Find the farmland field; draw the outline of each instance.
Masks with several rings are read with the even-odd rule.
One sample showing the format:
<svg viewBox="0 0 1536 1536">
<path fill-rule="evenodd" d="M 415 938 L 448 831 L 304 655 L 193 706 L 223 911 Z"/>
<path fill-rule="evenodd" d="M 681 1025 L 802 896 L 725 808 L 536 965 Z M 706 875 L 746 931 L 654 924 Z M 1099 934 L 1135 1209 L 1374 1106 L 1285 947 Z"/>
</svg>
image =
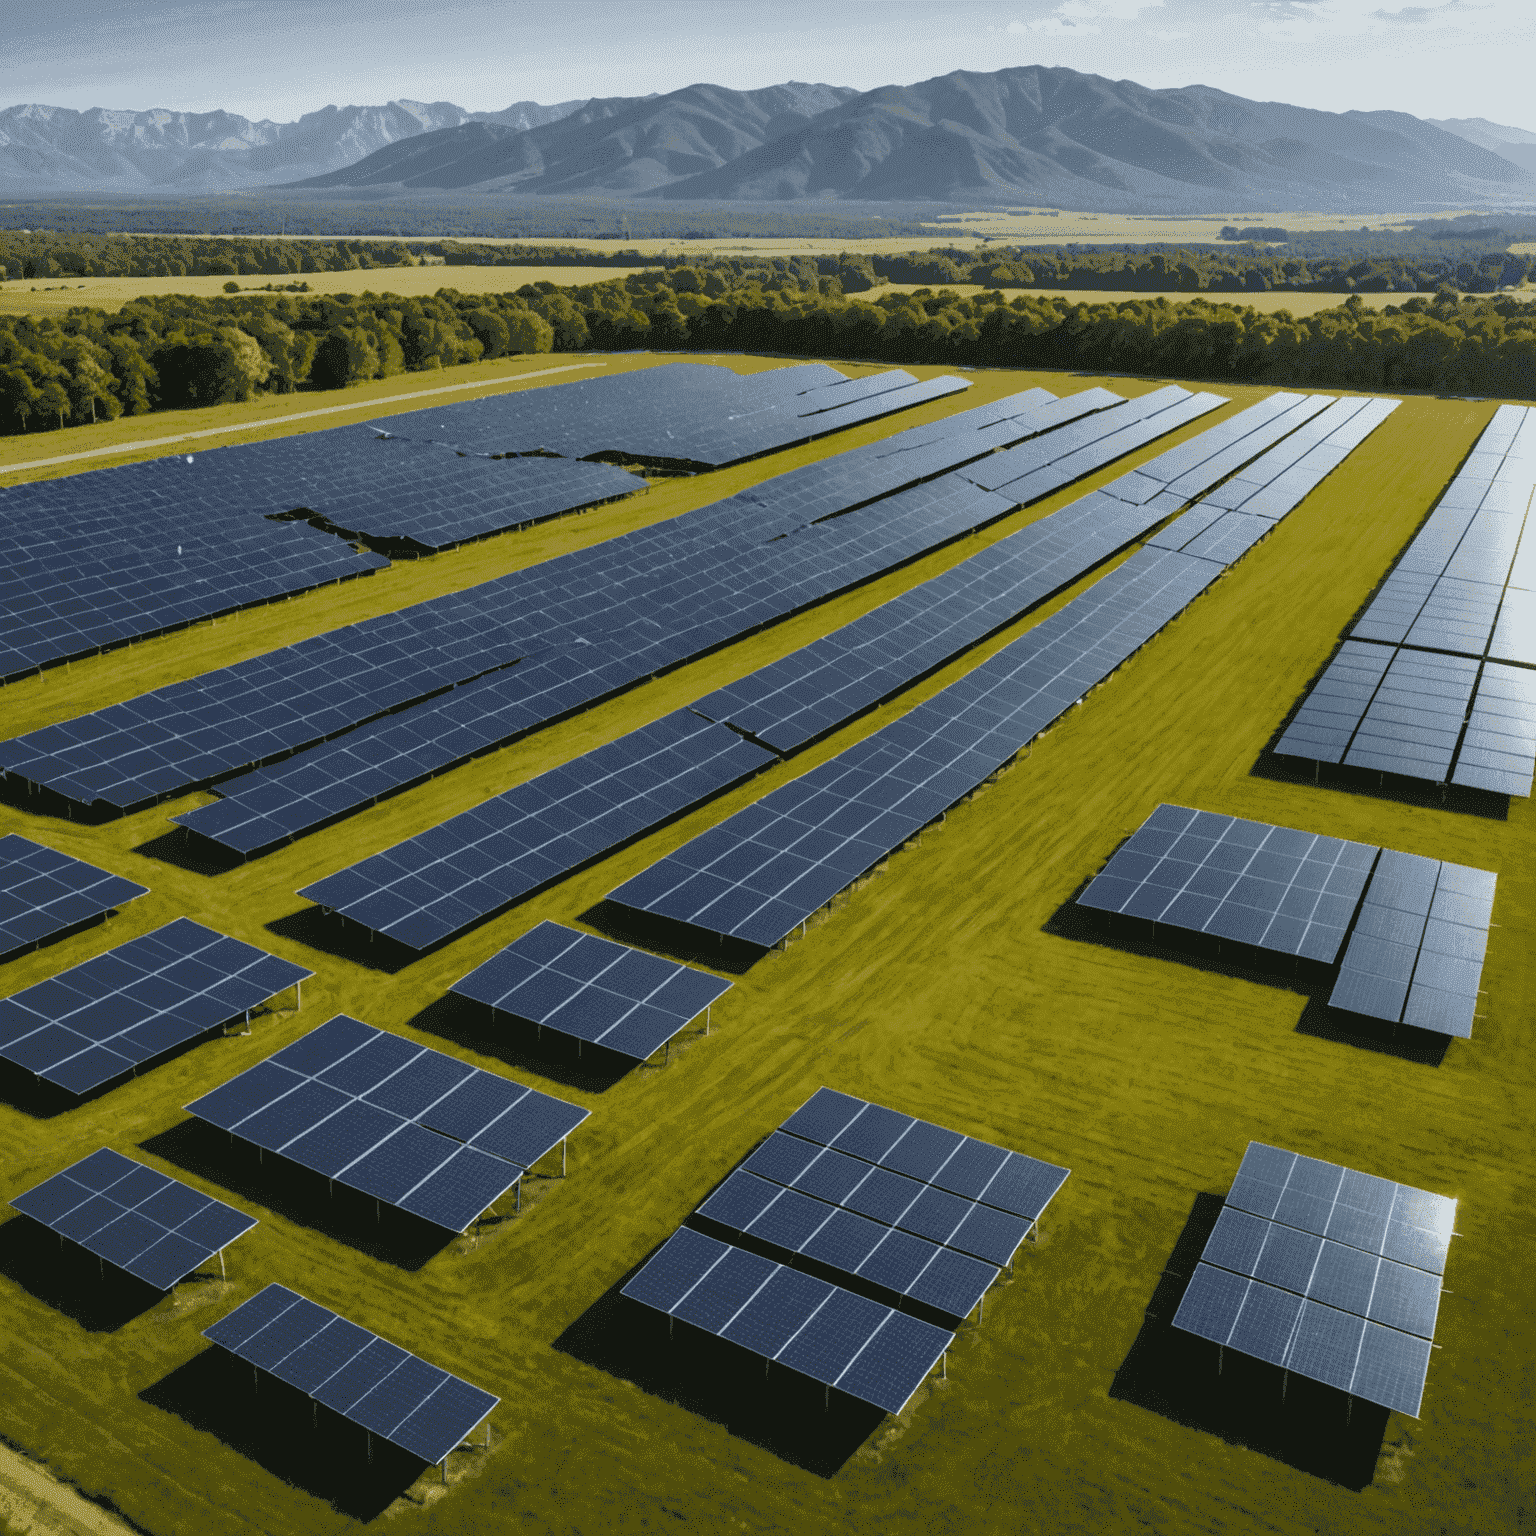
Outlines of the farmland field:
<svg viewBox="0 0 1536 1536">
<path fill-rule="evenodd" d="M 714 1032 L 599 1090 L 563 1057 L 434 1031 L 446 987 L 543 918 L 574 924 L 612 888 L 707 826 L 889 722 L 1059 607 L 1070 592 L 818 746 L 392 975 L 286 936 L 300 887 L 752 671 L 1125 471 L 1125 460 L 981 533 L 269 855 L 212 877 L 152 855 L 169 817 L 211 797 L 193 794 L 93 828 L 0 802 L 0 833 L 21 832 L 152 888 L 114 919 L 0 968 L 7 995 L 182 914 L 317 969 L 302 1002 L 177 1057 L 95 1101 L 49 1119 L 0 1097 L 0 1200 L 107 1143 L 251 1212 L 262 1224 L 230 1249 L 228 1282 L 202 1278 L 111 1328 L 89 1285 L 49 1299 L 24 1217 L 0 1222 L 0 1437 L 151 1533 L 340 1532 L 375 1514 L 392 1531 L 643 1531 L 685 1521 L 707 1531 L 1506 1532 L 1530 1521 L 1534 1315 L 1526 1264 L 1533 1206 L 1529 943 L 1536 872 L 1531 802 L 1500 820 L 1254 776 L 1259 752 L 1461 461 L 1496 404 L 1412 396 L 1266 540 L 984 791 L 744 975 L 714 1009 Z M 824 1083 L 1073 1169 L 1013 1272 L 902 1416 L 872 1427 L 777 1373 L 705 1374 L 688 1344 L 613 1339 L 604 1299 L 767 1132 Z M 1490 868 L 1501 875 L 1477 1031 L 1433 1065 L 1315 1031 L 1305 995 L 1280 983 L 1072 937 L 1052 916 L 1160 800 L 1258 818 Z M 564 1178 L 532 1179 L 518 1214 L 410 1270 L 292 1198 L 252 1158 L 183 1165 L 185 1103 L 342 1011 L 590 1107 Z M 1293 1377 L 1286 1392 L 1242 1358 L 1172 1343 L 1168 1298 L 1212 1197 L 1222 1195 L 1252 1138 L 1451 1195 L 1461 1201 L 1421 1420 L 1387 1417 Z M 967 394 L 722 472 L 657 482 L 646 495 L 96 657 L 0 689 L 2 734 L 11 736 L 362 617 L 456 589 L 695 507 L 803 463 L 1023 388 L 1151 390 L 1155 381 L 982 370 Z M 462 1452 L 400 1491 L 353 1444 L 319 1467 L 258 1417 L 264 1399 L 208 1370 L 200 1330 L 275 1279 L 498 1394 L 491 1449 Z M 71 430 L 67 446 L 141 456 L 157 422 Z M 240 439 L 293 407 L 292 399 L 183 415 Z M 1230 406 L 1133 456 L 1145 460 L 1267 393 L 1219 385 Z M 352 392 L 356 410 L 317 425 L 386 413 L 395 378 Z M 30 463 L 63 436 L 3 441 L 4 463 Z M 527 359 L 454 374 L 509 381 L 553 360 Z M 664 359 L 582 358 L 614 371 Z"/>
</svg>

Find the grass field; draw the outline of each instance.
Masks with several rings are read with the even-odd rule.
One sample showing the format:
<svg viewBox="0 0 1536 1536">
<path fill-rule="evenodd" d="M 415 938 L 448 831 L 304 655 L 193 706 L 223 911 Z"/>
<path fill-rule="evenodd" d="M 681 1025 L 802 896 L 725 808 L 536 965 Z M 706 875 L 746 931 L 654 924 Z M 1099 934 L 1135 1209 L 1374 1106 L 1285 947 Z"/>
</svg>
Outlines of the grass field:
<svg viewBox="0 0 1536 1536">
<path fill-rule="evenodd" d="M 153 892 L 105 924 L 3 967 L 6 995 L 183 913 L 317 968 L 301 1010 L 258 1020 L 251 1035 L 202 1045 L 82 1108 L 45 1120 L 0 1100 L 0 1198 L 108 1142 L 252 1211 L 262 1224 L 230 1250 L 230 1281 L 198 1280 L 147 1312 L 109 1319 L 94 1271 L 46 1301 L 23 1220 L 0 1224 L 0 1434 L 150 1532 L 341 1532 L 396 1491 L 356 1444 L 325 1443 L 325 1465 L 262 1431 L 253 1406 L 281 1419 L 303 1410 L 205 1371 L 199 1330 L 270 1280 L 281 1280 L 499 1394 L 492 1450 L 454 1455 L 446 1492 L 429 1472 L 381 1513 L 391 1531 L 639 1531 L 685 1522 L 705 1531 L 1507 1532 L 1530 1521 L 1533 1319 L 1524 1263 L 1532 1205 L 1528 944 L 1536 874 L 1529 802 L 1497 821 L 1253 776 L 1259 751 L 1493 413 L 1493 404 L 1412 397 L 1278 530 L 997 781 L 788 946 L 746 972 L 714 1011 L 715 1032 L 602 1090 L 572 1083 L 564 1057 L 430 1032 L 447 985 L 544 917 L 570 922 L 661 853 L 910 708 L 1058 605 L 1054 604 L 808 753 L 394 975 L 306 947 L 270 928 L 301 908 L 297 887 L 753 670 L 1125 470 L 1122 463 L 983 534 L 230 873 L 209 878 L 142 851 L 196 795 L 93 829 L 0 805 L 0 831 L 19 831 L 148 884 Z M 757 1141 L 824 1083 L 1071 1167 L 1042 1235 L 903 1417 L 872 1428 L 774 1372 L 706 1370 L 690 1345 L 614 1338 L 604 1298 Z M 1051 917 L 1155 804 L 1167 800 L 1358 838 L 1500 871 L 1484 1018 L 1436 1067 L 1300 1029 L 1308 998 L 1277 983 L 1062 936 Z M 534 1180 L 521 1215 L 408 1271 L 286 1194 L 270 1168 L 193 1156 L 179 1107 L 341 1010 L 589 1105 L 566 1180 Z M 1461 1201 L 1422 1420 L 1374 1415 L 1294 1378 L 1282 1403 L 1275 1377 L 1171 1340 L 1168 1288 L 1252 1137 L 1449 1194 Z M 1143 392 L 1151 381 L 983 372 L 967 395 L 731 471 L 658 484 L 644 497 L 144 644 L 0 690 L 7 735 L 702 504 L 785 468 L 1030 385 Z M 1234 386 L 1229 413 L 1264 393 Z"/>
</svg>

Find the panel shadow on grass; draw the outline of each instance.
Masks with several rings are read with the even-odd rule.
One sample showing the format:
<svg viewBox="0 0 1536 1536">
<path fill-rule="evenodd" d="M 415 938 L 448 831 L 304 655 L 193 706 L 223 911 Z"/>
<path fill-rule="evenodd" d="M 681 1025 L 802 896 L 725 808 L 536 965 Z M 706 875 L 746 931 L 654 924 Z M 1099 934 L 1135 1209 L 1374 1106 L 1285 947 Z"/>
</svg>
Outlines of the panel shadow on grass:
<svg viewBox="0 0 1536 1536">
<path fill-rule="evenodd" d="M 1479 788 L 1434 782 L 1360 767 L 1330 764 L 1274 753 L 1273 742 L 1262 750 L 1249 771 L 1251 776 L 1282 783 L 1311 785 L 1405 805 L 1441 810 L 1497 821 L 1508 821 L 1511 796 Z M 1272 740 L 1278 741 L 1284 726 Z"/>
<path fill-rule="evenodd" d="M 386 935 L 378 934 L 356 922 L 349 922 L 338 913 L 329 913 L 320 907 L 312 905 L 266 924 L 267 930 L 278 936 L 292 939 L 330 955 L 390 975 L 397 974 L 428 952 L 416 951 Z"/>
<path fill-rule="evenodd" d="M 169 831 L 152 838 L 136 846 L 133 851 L 190 872 L 207 876 L 215 876 L 227 873 L 247 862 L 245 857 L 207 838 L 201 837 L 186 827 L 176 826 Z"/>
<path fill-rule="evenodd" d="M 552 1029 L 541 1029 L 478 1002 L 447 992 L 409 1020 L 409 1026 L 502 1061 L 514 1069 L 530 1071 L 570 1087 L 596 1093 L 606 1090 L 635 1070 L 654 1070 L 627 1056 L 586 1043 Z"/>
<path fill-rule="evenodd" d="M 725 1428 L 731 1435 L 763 1448 L 782 1460 L 827 1479 L 833 1477 L 887 1417 L 883 1410 L 815 1382 L 782 1365 L 768 1366 L 764 1358 L 677 1320 L 670 1328 L 667 1317 L 621 1295 L 622 1288 L 649 1259 L 648 1254 L 554 1340 L 555 1349 Z"/>
<path fill-rule="evenodd" d="M 1452 1038 L 1413 1027 L 1374 1020 L 1330 1007 L 1328 1001 L 1337 979 L 1337 966 L 1298 958 L 1148 920 L 1082 906 L 1075 900 L 1088 885 L 1087 879 L 1045 922 L 1041 931 L 1072 941 L 1091 944 L 1294 993 L 1302 1002 L 1295 1032 L 1429 1066 L 1441 1065 Z"/>
<path fill-rule="evenodd" d="M 376 1518 L 418 1479 L 429 1464 L 375 1436 L 370 1439 L 366 1431 L 272 1376 L 261 1373 L 214 1345 L 175 1369 L 139 1394 L 141 1401 L 177 1416 L 195 1429 L 205 1431 L 292 1486 L 328 1502 L 342 1514 L 363 1522 Z"/>
<path fill-rule="evenodd" d="M 40 1301 L 77 1321 L 87 1332 L 112 1332 L 155 1307 L 167 1294 L 100 1258 L 22 1214 L 0 1224 L 0 1274 L 15 1282 Z"/>
<path fill-rule="evenodd" d="M 579 920 L 615 941 L 643 948 L 679 961 L 734 975 L 744 974 L 770 951 L 766 948 L 737 938 L 712 934 L 697 926 L 623 906 L 605 898 L 577 916 Z"/>
<path fill-rule="evenodd" d="M 142 1149 L 296 1223 L 311 1228 L 372 1257 L 414 1273 L 454 1240 L 457 1234 L 321 1176 L 277 1154 L 261 1154 L 256 1147 L 193 1117 L 140 1143 Z"/>
<path fill-rule="evenodd" d="M 1173 1327 L 1171 1322 L 1224 1203 L 1223 1197 L 1205 1192 L 1198 1196 L 1149 1303 L 1141 1330 L 1111 1383 L 1110 1396 L 1263 1455 L 1356 1493 L 1371 1485 L 1385 1435 L 1389 1410 L 1357 1399 L 1351 1404 L 1346 1393 L 1231 1350 Z"/>
</svg>

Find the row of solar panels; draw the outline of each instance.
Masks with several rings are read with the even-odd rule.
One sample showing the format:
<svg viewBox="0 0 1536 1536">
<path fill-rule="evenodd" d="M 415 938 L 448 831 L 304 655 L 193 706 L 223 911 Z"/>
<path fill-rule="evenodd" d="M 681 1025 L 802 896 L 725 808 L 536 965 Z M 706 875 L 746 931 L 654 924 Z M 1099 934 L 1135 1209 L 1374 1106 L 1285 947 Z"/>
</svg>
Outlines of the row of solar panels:
<svg viewBox="0 0 1536 1536">
<path fill-rule="evenodd" d="M 1167 484 L 1141 471 L 1030 526 L 822 639 L 685 709 L 525 783 L 430 830 L 305 888 L 302 894 L 412 948 L 426 949 L 494 910 L 610 851 L 773 761 L 772 755 L 738 736 L 742 730 L 780 751 L 792 750 L 898 691 L 1066 585 L 1183 505 L 1184 492 L 1147 494 L 1140 487 Z M 1244 454 L 1262 485 L 1270 452 L 1278 456 L 1277 474 L 1291 475 L 1297 423 L 1325 447 L 1347 434 L 1362 435 L 1381 414 L 1372 402 L 1275 396 L 1192 439 L 1169 472 L 1198 486 L 1201 474 L 1230 475 L 1230 455 Z M 1119 599 L 1125 584 L 1116 573 L 1067 608 L 1074 618 L 1108 593 Z M 1180 577 L 1204 583 L 1215 573 L 1208 558 L 1174 559 Z M 220 804 L 177 818 L 191 824 L 206 816 L 234 817 Z M 286 813 L 273 788 L 270 810 L 259 803 L 248 809 L 275 819 Z M 1164 584 L 1156 578 L 1146 585 L 1158 596 Z M 699 715 L 723 723 L 706 727 Z"/>
<path fill-rule="evenodd" d="M 982 525 L 1011 509 L 1011 501 L 979 489 L 961 474 L 946 474 L 808 528 L 795 538 L 776 540 L 735 555 L 729 566 L 695 570 L 669 591 L 650 576 L 645 592 L 627 600 L 645 619 L 625 628 L 618 590 L 592 592 L 592 603 L 606 603 L 597 642 L 548 653 L 395 715 L 271 768 L 221 783 L 221 801 L 175 818 L 184 826 L 244 855 L 318 827 L 479 751 L 487 750 L 639 680 Z M 1085 472 L 1085 454 L 1096 463 L 1215 404 L 1214 397 L 1146 398 L 1104 410 L 1116 397 L 1090 390 L 1085 396 L 1000 421 L 988 407 L 986 437 L 1025 434 L 1070 412 L 1094 411 L 1085 424 L 1098 435 L 1090 444 L 1064 447 L 1051 473 L 1073 477 Z M 875 444 L 864 467 L 837 466 L 844 503 L 933 466 L 937 452 L 948 462 L 982 452 L 977 428 L 960 418 L 950 436 L 909 449 Z M 1102 535 L 1083 532 L 1077 573 L 1134 535 L 1111 526 Z M 1124 507 L 1122 521 L 1150 527 L 1150 516 Z M 1048 445 L 1069 429 L 1061 426 L 1032 440 Z M 775 481 L 758 491 L 773 501 Z M 1110 429 L 1126 412 L 1130 423 Z"/>
<path fill-rule="evenodd" d="M 1085 907 L 1338 967 L 1329 1005 L 1369 1017 L 1465 1038 L 1472 1032 L 1498 877 L 1490 872 L 1284 827 L 1178 806 L 1160 805 L 1123 845 L 1077 899 Z"/>
<path fill-rule="evenodd" d="M 1226 559 L 1149 547 L 963 678 L 905 716 L 687 843 L 610 893 L 609 900 L 639 916 L 670 920 L 713 935 L 767 947 L 778 942 L 834 895 L 986 779 L 1114 670 L 1222 575 Z M 1294 505 L 1340 461 L 1337 450 L 1358 444 L 1395 406 L 1395 401 L 1349 401 L 1327 407 L 1347 418 L 1285 473 L 1284 500 Z M 1262 456 L 1248 473 L 1264 474 Z"/>
<path fill-rule="evenodd" d="M 1299 707 L 1274 749 L 1281 755 L 1524 797 L 1531 795 L 1536 766 L 1536 528 L 1528 511 L 1536 484 L 1536 412 L 1528 407 L 1500 406 L 1450 486 Z"/>
<path fill-rule="evenodd" d="M 961 413 L 945 438 L 919 428 L 923 444 L 910 450 L 896 437 L 770 480 L 741 495 L 486 583 L 367 620 L 0 744 L 0 765 L 81 804 L 135 805 L 322 742 L 387 713 L 522 661 L 540 664 L 530 686 L 536 716 L 552 707 L 537 698 L 573 678 L 584 679 L 574 695 L 552 701 L 558 713 L 832 594 L 1001 515 L 1012 504 L 956 478 L 925 486 L 948 469 L 1106 404 L 1142 419 L 1190 399 L 1182 390 L 1127 404 L 1103 391 L 1042 407 L 1036 390 L 1014 400 L 1012 418 L 989 408 L 984 432 L 973 413 Z M 503 739 L 528 726 L 513 697 L 477 696 L 487 735 Z M 416 720 L 427 735 L 440 734 L 441 721 L 430 711 Z M 514 718 L 498 733 L 495 715 L 510 708 Z"/>
<path fill-rule="evenodd" d="M 433 550 L 645 490 L 645 481 L 611 465 L 529 456 L 498 465 L 419 442 L 382 438 L 369 426 L 350 427 L 121 467 L 0 490 L 0 520 L 8 533 L 0 552 L 0 679 L 386 565 L 380 554 L 356 551 L 332 535 L 365 539 L 386 549 Z M 565 418 L 566 435 L 609 431 L 648 448 L 626 457 L 677 458 L 666 424 L 679 410 L 691 412 L 690 432 L 734 441 L 748 422 L 761 453 L 965 389 L 958 378 L 920 384 L 898 369 L 853 382 L 821 364 L 742 376 L 718 367 L 670 365 L 586 383 L 473 403 L 486 423 L 526 416 Z M 422 432 L 417 413 L 389 421 L 410 435 Z M 646 421 L 624 424 L 639 406 Z M 316 524 L 288 520 L 297 511 Z"/>
</svg>

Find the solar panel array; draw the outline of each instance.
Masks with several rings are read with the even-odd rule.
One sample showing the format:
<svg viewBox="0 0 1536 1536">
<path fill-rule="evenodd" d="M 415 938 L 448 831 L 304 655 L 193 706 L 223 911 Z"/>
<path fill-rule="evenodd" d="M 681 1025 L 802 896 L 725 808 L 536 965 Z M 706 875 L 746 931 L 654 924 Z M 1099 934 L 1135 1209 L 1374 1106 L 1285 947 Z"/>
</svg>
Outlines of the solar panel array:
<svg viewBox="0 0 1536 1536">
<path fill-rule="evenodd" d="M 770 753 L 683 709 L 547 772 L 406 841 L 301 889 L 303 896 L 420 952 L 524 895 L 566 875 L 703 800 L 739 782 L 774 760 Z"/>
<path fill-rule="evenodd" d="M 271 1284 L 202 1333 L 239 1359 L 278 1378 L 373 1434 L 434 1465 L 442 1463 L 494 1409 L 500 1399 L 396 1346 L 280 1284 Z"/>
<path fill-rule="evenodd" d="M 313 971 L 182 918 L 0 1001 L 0 1057 L 76 1095 L 90 1091 L 231 1020 L 313 975 Z"/>
<path fill-rule="evenodd" d="M 168 1290 L 258 1223 L 255 1219 L 182 1183 L 104 1147 L 9 1201 L 13 1208 L 159 1290 Z"/>
<path fill-rule="evenodd" d="M 1217 559 L 1151 548 L 1140 551 L 1081 596 L 910 713 L 684 845 L 610 893 L 617 905 L 765 947 L 775 944 L 836 894 L 986 779 L 1129 657 L 1222 574 Z M 1281 442 L 1278 475 L 1293 506 L 1340 462 L 1338 447 L 1359 443 L 1395 403 L 1349 401 L 1338 423 L 1296 460 Z M 1175 450 L 1164 472 L 1183 476 L 1205 456 L 1198 439 Z M 1263 454 L 1245 473 L 1265 478 Z M 1317 417 L 1317 428 L 1326 429 L 1330 405 Z"/>
<path fill-rule="evenodd" d="M 1069 1175 L 1066 1170 L 823 1087 L 778 1129 L 699 1207 L 698 1215 L 961 1319 L 971 1312 Z"/>
<path fill-rule="evenodd" d="M 1337 957 L 1377 859 L 1378 847 L 1173 805 L 1159 805 L 1078 898 L 1079 904 L 1331 964 Z"/>
<path fill-rule="evenodd" d="M 591 1112 L 340 1014 L 271 1057 L 185 1107 L 198 1118 L 326 1177 L 452 1231 L 462 1232 L 520 1179 L 525 1171 L 584 1122 Z"/>
<path fill-rule="evenodd" d="M 1383 852 L 1355 924 L 1330 1001 L 1331 1005 L 1376 1018 L 1468 1039 L 1472 1032 L 1498 877 L 1490 872 L 1389 850 Z"/>
<path fill-rule="evenodd" d="M 1536 479 L 1536 414 L 1530 407 L 1501 406 L 1450 486 L 1308 695 L 1274 749 L 1279 754 L 1519 796 L 1530 796 L 1536 766 L 1536 527 L 1528 519 Z"/>
<path fill-rule="evenodd" d="M 0 835 L 0 960 L 56 936 L 149 892 L 147 888 L 16 834 Z"/>
<path fill-rule="evenodd" d="M 223 800 L 175 818 L 184 826 L 245 855 L 314 828 L 477 751 L 496 746 L 654 673 L 796 610 L 1003 515 L 1012 504 L 943 469 L 986 452 L 993 437 L 1025 434 L 1088 410 L 1105 423 L 1104 390 L 1039 408 L 1017 396 L 1019 415 L 998 417 L 999 405 L 962 414 L 947 437 L 933 440 L 930 429 L 912 429 L 923 441 L 906 448 L 893 438 L 827 464 L 807 466 L 735 500 L 761 495 L 775 516 L 771 528 L 798 528 L 796 535 L 736 550 L 714 567 L 701 555 L 671 569 L 666 585 L 657 570 L 619 572 L 606 592 L 593 588 L 590 637 L 391 716 L 331 744 L 220 786 Z M 912 486 L 913 477 L 932 473 L 940 477 Z"/>
<path fill-rule="evenodd" d="M 398 436 L 443 443 L 470 454 L 494 455 L 550 452 L 575 460 L 602 455 L 628 461 L 718 467 L 790 446 L 967 389 L 968 381 L 948 376 L 920 382 L 900 368 L 864 379 L 850 380 L 824 364 L 810 364 L 743 375 L 718 365 L 672 364 L 662 369 L 649 369 L 415 411 L 369 422 L 371 428 Z"/>
<path fill-rule="evenodd" d="M 1174 1318 L 1175 1326 L 1396 1411 L 1419 1416 L 1456 1201 L 1255 1142 L 1250 1143 L 1227 1200 Z"/>
<path fill-rule="evenodd" d="M 1497 879 L 1491 872 L 1258 822 L 1166 804 L 1156 809 L 1077 898 L 1081 905 L 1339 967 L 1329 1005 L 1362 1015 L 1466 1038 L 1471 1034 Z"/>
<path fill-rule="evenodd" d="M 973 413 L 963 413 L 951 438 L 905 449 L 901 435 L 771 480 L 740 495 L 486 583 L 361 622 L 0 744 L 0 765 L 81 804 L 135 805 L 294 752 L 531 656 L 550 659 L 530 688 L 570 696 L 569 679 L 590 669 L 619 669 L 598 695 L 790 613 L 1001 516 L 1011 505 L 953 477 L 941 484 L 922 484 L 991 450 L 996 440 L 1013 440 L 1105 405 L 1108 392 L 1095 390 L 1046 410 L 1019 396 L 1016 422 L 978 431 Z M 490 718 L 510 701 L 477 695 L 480 739 L 506 739 L 546 716 L 519 710 L 498 735 Z M 412 720 L 419 739 L 460 725 L 431 707 Z"/>
<path fill-rule="evenodd" d="M 277 523 L 252 514 L 244 502 L 205 494 L 178 471 L 181 459 L 151 461 L 0 489 L 0 680 L 235 609 L 377 569 L 389 562 L 306 525 Z"/>
<path fill-rule="evenodd" d="M 623 1288 L 622 1295 L 818 1381 L 894 1414 L 900 1413 L 953 1341 L 954 1334 L 838 1287 L 685 1227 L 679 1230 Z"/>
<path fill-rule="evenodd" d="M 506 1014 L 638 1060 L 645 1060 L 705 1011 L 733 984 L 693 968 L 545 920 L 454 984 L 450 991 Z"/>
</svg>

